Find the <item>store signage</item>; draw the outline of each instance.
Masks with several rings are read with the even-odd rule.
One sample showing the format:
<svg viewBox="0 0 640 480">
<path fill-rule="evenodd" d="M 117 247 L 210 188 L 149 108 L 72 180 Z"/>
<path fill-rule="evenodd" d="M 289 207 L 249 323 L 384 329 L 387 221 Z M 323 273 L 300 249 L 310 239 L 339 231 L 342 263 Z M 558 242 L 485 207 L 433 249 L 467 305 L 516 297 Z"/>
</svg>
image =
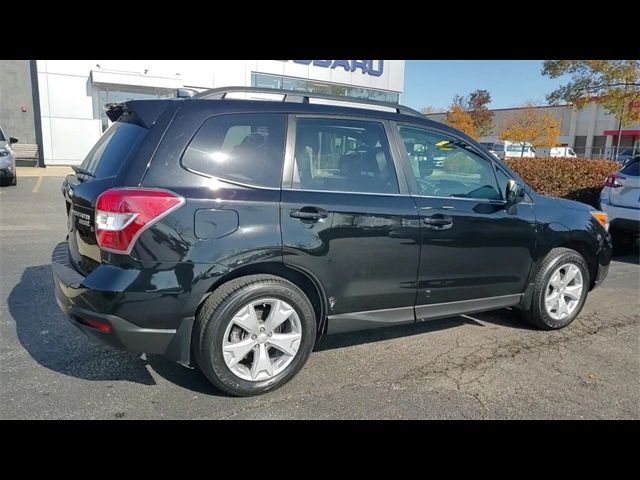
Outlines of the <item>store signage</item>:
<svg viewBox="0 0 640 480">
<path fill-rule="evenodd" d="M 306 65 L 312 65 L 317 67 L 334 69 L 341 68 L 349 72 L 354 72 L 359 69 L 364 74 L 368 74 L 379 78 L 382 75 L 384 66 L 384 60 L 293 60 L 294 63 Z"/>
</svg>

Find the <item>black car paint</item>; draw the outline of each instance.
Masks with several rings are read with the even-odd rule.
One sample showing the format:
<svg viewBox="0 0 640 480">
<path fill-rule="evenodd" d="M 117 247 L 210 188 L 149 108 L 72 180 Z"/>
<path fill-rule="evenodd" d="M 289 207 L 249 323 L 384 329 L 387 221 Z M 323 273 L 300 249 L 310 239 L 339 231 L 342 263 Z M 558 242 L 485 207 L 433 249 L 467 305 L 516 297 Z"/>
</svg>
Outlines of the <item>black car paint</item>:
<svg viewBox="0 0 640 480">
<path fill-rule="evenodd" d="M 288 188 L 291 170 L 290 145 L 283 166 L 283 189 L 260 188 L 224 181 L 187 171 L 179 160 L 194 134 L 208 117 L 228 113 L 282 113 L 291 122 L 294 115 L 306 115 L 374 118 L 393 129 L 395 122 L 443 131 L 475 146 L 480 153 L 522 183 L 518 176 L 481 146 L 460 132 L 422 117 L 326 105 L 227 100 L 161 100 L 165 104 L 136 155 L 113 178 L 81 180 L 77 174 L 68 176 L 62 190 L 72 208 L 93 218 L 97 195 L 114 186 L 156 187 L 170 190 L 186 198 L 186 204 L 145 231 L 127 256 L 98 250 L 91 227 L 78 223 L 82 217 L 72 215 L 69 239 L 70 264 L 59 267 L 80 271 L 82 279 L 78 285 L 65 285 L 64 276 L 55 275 L 57 299 L 67 314 L 123 319 L 142 341 L 110 341 L 131 350 L 160 352 L 175 360 L 188 363 L 190 331 L 194 316 L 210 292 L 224 281 L 244 273 L 276 272 L 296 278 L 303 277 L 319 296 L 317 308 L 321 333 L 326 330 L 326 318 L 357 312 L 390 309 L 390 321 L 417 321 L 414 305 L 438 304 L 477 298 L 516 295 L 525 309 L 537 269 L 547 252 L 558 245 L 573 246 L 588 258 L 594 286 L 597 277 L 605 276 L 611 254 L 610 237 L 591 215 L 587 205 L 541 196 L 525 186 L 529 201 L 507 207 L 504 201 L 476 201 L 415 196 L 403 152 L 392 133 L 389 138 L 401 187 L 399 195 L 383 195 L 298 191 Z M 452 216 L 455 227 L 443 232 L 426 229 L 422 222 L 427 209 Z M 328 216 L 313 223 L 289 216 L 305 206 L 326 209 Z M 149 347 L 144 340 L 144 333 L 163 332 L 178 339 Z M 89 327 L 76 323 L 82 330 L 101 336 Z"/>
</svg>

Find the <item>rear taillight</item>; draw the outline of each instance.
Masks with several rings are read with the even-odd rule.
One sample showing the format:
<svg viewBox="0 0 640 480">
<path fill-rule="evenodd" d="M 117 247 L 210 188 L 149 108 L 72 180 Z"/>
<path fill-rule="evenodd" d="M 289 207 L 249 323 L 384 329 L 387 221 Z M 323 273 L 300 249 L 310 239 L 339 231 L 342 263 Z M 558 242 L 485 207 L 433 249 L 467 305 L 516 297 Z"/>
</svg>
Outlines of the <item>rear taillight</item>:
<svg viewBox="0 0 640 480">
<path fill-rule="evenodd" d="M 138 237 L 153 224 L 185 203 L 184 198 L 170 191 L 158 189 L 140 188 L 115 188 L 103 192 L 97 199 L 95 218 L 95 226 L 97 243 L 101 249 L 117 253 L 129 254 Z"/>
<path fill-rule="evenodd" d="M 604 186 L 606 187 L 617 188 L 622 186 L 622 185 L 619 181 L 619 180 L 623 180 L 626 178 L 620 175 L 612 174 L 606 178 Z"/>
</svg>

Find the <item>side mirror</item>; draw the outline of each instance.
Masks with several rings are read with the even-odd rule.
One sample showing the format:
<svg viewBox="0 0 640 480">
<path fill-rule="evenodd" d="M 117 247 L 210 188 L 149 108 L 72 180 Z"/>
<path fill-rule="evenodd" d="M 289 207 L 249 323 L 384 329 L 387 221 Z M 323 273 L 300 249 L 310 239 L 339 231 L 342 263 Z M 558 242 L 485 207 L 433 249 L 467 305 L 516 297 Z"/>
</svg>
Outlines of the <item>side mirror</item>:
<svg viewBox="0 0 640 480">
<path fill-rule="evenodd" d="M 9 143 L 11 144 L 18 143 L 19 140 L 17 138 L 11 137 L 9 139 Z"/>
<path fill-rule="evenodd" d="M 509 179 L 507 183 L 506 190 L 506 206 L 509 207 L 523 201 L 525 196 L 525 192 L 523 187 L 519 183 L 512 179 Z"/>
</svg>

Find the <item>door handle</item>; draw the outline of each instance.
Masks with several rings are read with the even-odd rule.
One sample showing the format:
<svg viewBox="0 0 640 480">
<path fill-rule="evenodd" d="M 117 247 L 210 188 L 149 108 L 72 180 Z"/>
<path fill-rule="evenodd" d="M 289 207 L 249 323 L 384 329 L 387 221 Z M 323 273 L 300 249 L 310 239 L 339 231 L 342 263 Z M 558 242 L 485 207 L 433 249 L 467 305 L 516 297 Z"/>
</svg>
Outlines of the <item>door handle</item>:
<svg viewBox="0 0 640 480">
<path fill-rule="evenodd" d="M 453 219 L 451 216 L 439 214 L 428 216 L 423 218 L 423 222 L 427 228 L 430 228 L 438 230 L 443 230 L 450 229 L 453 225 Z"/>
<path fill-rule="evenodd" d="M 328 213 L 326 210 L 314 207 L 304 207 L 298 210 L 294 210 L 290 212 L 290 217 L 299 219 L 303 221 L 310 222 L 316 222 L 321 219 L 328 218 Z"/>
</svg>

